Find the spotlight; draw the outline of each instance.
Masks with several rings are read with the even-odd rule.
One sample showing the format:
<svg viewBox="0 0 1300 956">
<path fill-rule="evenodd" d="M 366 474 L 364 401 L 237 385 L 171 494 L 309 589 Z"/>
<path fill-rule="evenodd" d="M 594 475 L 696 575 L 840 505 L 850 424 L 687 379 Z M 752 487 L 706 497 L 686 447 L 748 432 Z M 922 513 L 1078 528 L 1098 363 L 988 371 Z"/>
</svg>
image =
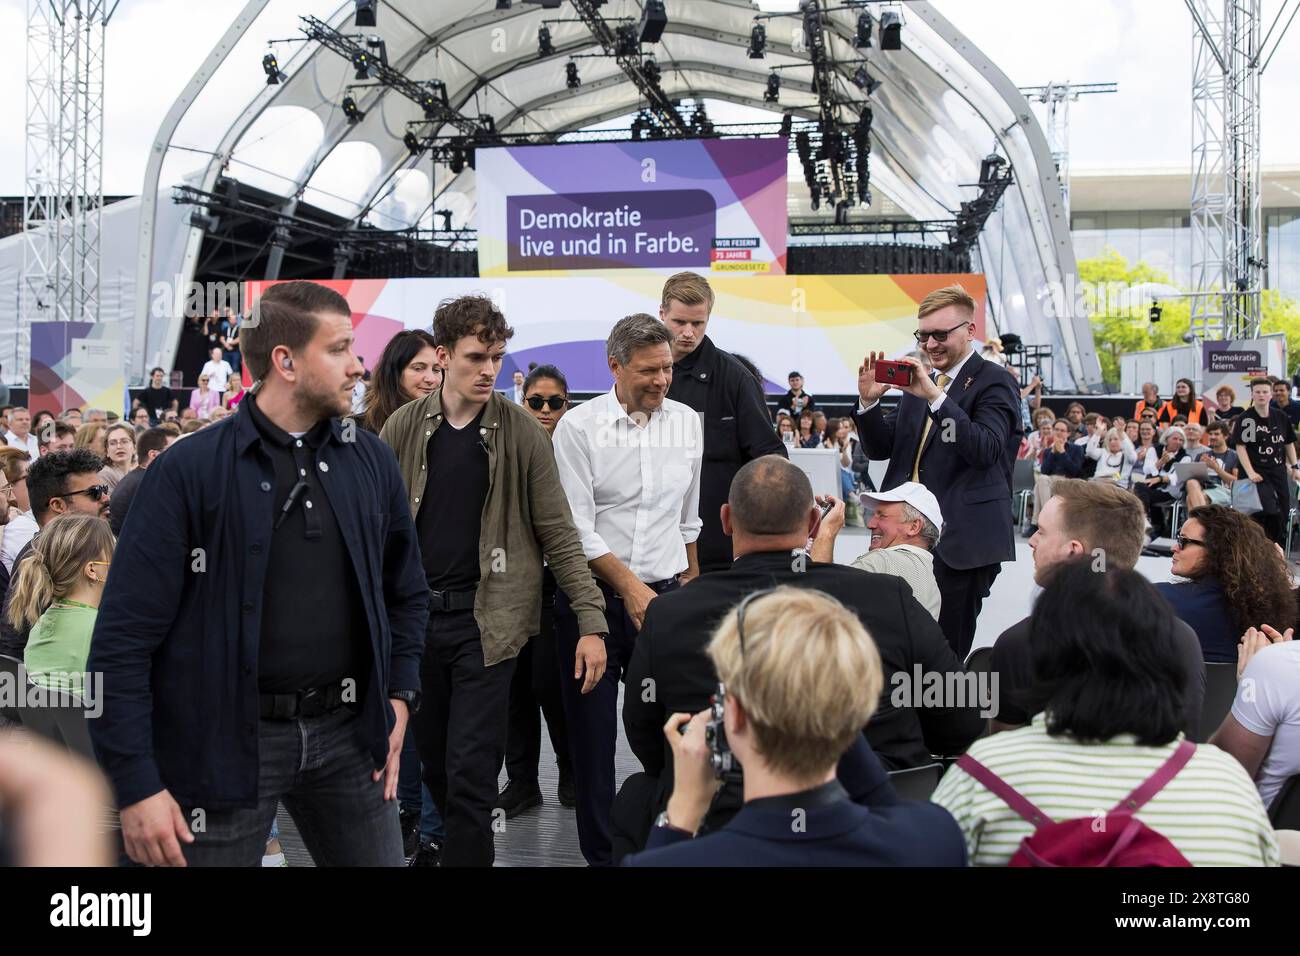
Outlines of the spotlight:
<svg viewBox="0 0 1300 956">
<path fill-rule="evenodd" d="M 854 39 L 854 46 L 858 48 L 868 48 L 872 46 L 872 41 L 871 37 L 873 28 L 873 21 L 870 13 L 864 11 L 860 15 L 857 21 L 855 38 Z"/>
<path fill-rule="evenodd" d="M 417 155 L 421 152 L 421 145 L 419 140 L 413 132 L 408 131 L 403 138 L 403 143 L 413 157 Z"/>
<path fill-rule="evenodd" d="M 190 214 L 189 221 L 191 226 L 203 229 L 209 233 L 214 233 L 218 231 L 220 227 L 220 218 L 215 216 L 205 214 L 196 209 Z"/>
<path fill-rule="evenodd" d="M 867 70 L 864 64 L 856 70 L 852 79 L 853 83 L 860 88 L 866 91 L 868 95 L 872 95 L 879 89 L 882 84 L 881 80 L 872 76 Z"/>
<path fill-rule="evenodd" d="M 766 33 L 765 26 L 759 23 L 755 23 L 752 28 L 748 53 L 748 57 L 752 59 L 765 58 Z"/>
<path fill-rule="evenodd" d="M 813 186 L 811 190 L 811 207 L 813 211 L 819 210 L 821 201 L 820 190 L 817 186 Z"/>
<path fill-rule="evenodd" d="M 547 57 L 553 55 L 555 52 L 549 27 L 543 24 L 538 31 L 538 45 L 540 57 Z"/>
<path fill-rule="evenodd" d="M 376 22 L 378 0 L 355 0 L 355 26 L 360 27 L 376 27 Z"/>
<path fill-rule="evenodd" d="M 663 0 L 646 0 L 640 21 L 639 42 L 653 44 L 659 42 L 667 24 L 667 16 Z"/>
<path fill-rule="evenodd" d="M 788 138 L 791 134 L 792 128 L 792 115 L 788 112 L 783 115 L 780 127 L 779 136 Z"/>
<path fill-rule="evenodd" d="M 880 20 L 880 49 L 887 51 L 894 51 L 901 50 L 901 35 L 902 19 L 898 11 L 888 10 L 881 13 Z"/>
<path fill-rule="evenodd" d="M 511 9 L 512 5 L 512 0 L 497 0 L 496 5 L 496 9 L 498 11 Z"/>
<path fill-rule="evenodd" d="M 421 105 L 426 119 L 436 119 L 439 114 L 439 104 L 446 109 L 449 104 L 445 82 L 438 80 L 429 81 L 432 92 L 423 96 L 421 100 Z"/>
<path fill-rule="evenodd" d="M 637 56 L 639 50 L 639 45 L 636 27 L 629 23 L 619 25 L 616 29 L 616 56 L 623 57 Z"/>
<path fill-rule="evenodd" d="M 565 69 L 566 77 L 566 87 L 571 90 L 576 89 L 580 86 L 581 81 L 579 76 L 578 67 L 575 61 L 571 60 L 566 63 Z"/>
<path fill-rule="evenodd" d="M 356 80 L 365 80 L 369 78 L 370 62 L 369 55 L 363 51 L 359 50 L 353 53 L 352 59 L 352 63 L 356 70 L 355 77 Z"/>
<path fill-rule="evenodd" d="M 366 115 L 364 111 L 360 111 L 355 100 L 352 96 L 345 96 L 342 101 L 341 106 L 342 110 L 350 125 L 355 125 L 361 121 Z"/>
<path fill-rule="evenodd" d="M 765 102 L 774 103 L 778 102 L 779 98 L 781 83 L 779 73 L 773 72 L 768 75 L 764 97 Z"/>
<path fill-rule="evenodd" d="M 367 38 L 366 44 L 368 48 L 377 51 L 378 62 L 386 67 L 388 63 L 386 51 L 386 43 L 383 39 L 376 35 L 372 35 Z"/>
<path fill-rule="evenodd" d="M 263 58 L 262 65 L 267 77 L 266 81 L 267 85 L 276 85 L 288 79 L 287 75 L 280 70 L 276 56 L 272 53 L 268 53 Z"/>
<path fill-rule="evenodd" d="M 463 149 L 459 146 L 455 146 L 449 151 L 448 165 L 451 172 L 458 175 L 463 171 L 465 164 L 465 157 Z"/>
<path fill-rule="evenodd" d="M 1000 168 L 1006 164 L 1006 160 L 995 153 L 984 158 L 981 163 L 979 178 L 980 184 L 986 184 L 994 181 L 1000 178 Z"/>
<path fill-rule="evenodd" d="M 647 55 L 643 61 L 642 66 L 643 73 L 649 83 L 654 86 L 659 85 L 662 76 L 662 72 L 653 56 Z"/>
<path fill-rule="evenodd" d="M 1152 323 L 1157 323 L 1161 321 L 1162 313 L 1162 307 L 1157 303 L 1153 302 L 1148 314 L 1149 320 Z"/>
</svg>

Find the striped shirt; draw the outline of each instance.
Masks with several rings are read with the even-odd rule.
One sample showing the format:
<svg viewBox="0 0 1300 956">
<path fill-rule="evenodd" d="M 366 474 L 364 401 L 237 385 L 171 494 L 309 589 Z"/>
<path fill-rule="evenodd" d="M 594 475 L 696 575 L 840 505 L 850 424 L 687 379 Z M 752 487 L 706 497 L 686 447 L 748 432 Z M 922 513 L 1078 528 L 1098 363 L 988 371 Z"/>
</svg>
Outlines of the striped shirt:
<svg viewBox="0 0 1300 956">
<path fill-rule="evenodd" d="M 908 584 L 914 596 L 937 622 L 940 615 L 942 598 L 934 575 L 932 554 L 925 549 L 911 545 L 903 544 L 867 551 L 853 561 L 851 566 L 865 571 L 899 576 Z"/>
<path fill-rule="evenodd" d="M 1081 744 L 1066 736 L 1052 737 L 1046 731 L 1045 714 L 1039 713 L 1028 726 L 974 742 L 969 753 L 1057 822 L 1105 815 L 1167 760 L 1181 739 L 1159 747 L 1136 745 L 1133 735 L 1119 735 L 1101 744 Z M 1165 837 L 1195 866 L 1279 866 L 1279 847 L 1257 791 L 1238 761 L 1214 746 L 1201 744 L 1184 768 L 1135 815 L 1145 824 Z M 995 795 L 955 765 L 944 776 L 931 799 L 951 812 L 966 836 L 971 864 L 978 866 L 1005 866 L 1033 827 Z"/>
</svg>

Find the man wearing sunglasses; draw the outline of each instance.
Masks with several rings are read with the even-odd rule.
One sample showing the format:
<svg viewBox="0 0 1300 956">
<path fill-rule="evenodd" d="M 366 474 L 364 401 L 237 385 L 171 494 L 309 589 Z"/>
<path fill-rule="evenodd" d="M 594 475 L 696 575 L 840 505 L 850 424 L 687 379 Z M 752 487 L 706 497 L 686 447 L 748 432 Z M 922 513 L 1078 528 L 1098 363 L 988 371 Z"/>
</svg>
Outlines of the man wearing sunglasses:
<svg viewBox="0 0 1300 956">
<path fill-rule="evenodd" d="M 70 513 L 90 514 L 108 520 L 111 494 L 100 478 L 101 459 L 88 449 L 75 449 L 71 451 L 51 453 L 33 460 L 26 476 L 27 497 L 38 528 L 43 528 L 60 515 Z M 0 654 L 21 659 L 26 646 L 29 628 L 16 629 L 10 624 L 8 612 L 8 596 L 6 592 L 3 609 L 0 613 Z M 16 568 L 30 551 L 36 536 L 32 537 L 15 556 L 12 567 Z M 7 510 L 7 499 L 3 503 Z"/>
<path fill-rule="evenodd" d="M 884 353 L 869 353 L 860 368 L 858 384 L 861 401 L 854 418 L 867 455 L 874 460 L 889 459 L 882 489 L 889 490 L 909 480 L 924 484 L 939 501 L 945 520 L 944 534 L 934 553 L 934 574 L 944 599 L 939 623 L 956 654 L 964 659 L 972 644 L 979 612 L 1003 561 L 1015 559 L 1011 510 L 1008 506 L 1013 465 L 1022 435 L 1018 387 L 1006 368 L 981 358 L 974 349 L 976 301 L 958 284 L 931 292 L 920 302 L 915 339 L 934 367 L 934 379 L 925 374 L 916 358 L 902 358 L 915 369 L 895 410 L 887 413 L 879 401 L 891 386 L 875 382 L 876 362 L 885 359 Z"/>
</svg>

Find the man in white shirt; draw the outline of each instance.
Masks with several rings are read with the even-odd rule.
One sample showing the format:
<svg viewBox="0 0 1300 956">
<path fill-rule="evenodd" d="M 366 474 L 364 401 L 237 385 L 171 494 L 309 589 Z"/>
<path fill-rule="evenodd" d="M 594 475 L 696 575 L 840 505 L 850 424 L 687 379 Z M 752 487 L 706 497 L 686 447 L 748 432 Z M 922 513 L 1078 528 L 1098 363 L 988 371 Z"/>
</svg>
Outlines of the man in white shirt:
<svg viewBox="0 0 1300 956">
<path fill-rule="evenodd" d="M 5 436 L 6 443 L 10 446 L 26 451 L 33 461 L 40 455 L 38 438 L 31 432 L 31 416 L 28 409 L 21 407 L 16 407 L 11 410 L 9 418 L 10 427 Z"/>
<path fill-rule="evenodd" d="M 220 395 L 225 392 L 228 380 L 233 373 L 233 369 L 229 363 L 222 358 L 222 349 L 218 346 L 214 346 L 210 351 L 211 358 L 203 367 L 199 375 L 209 376 L 209 387 L 214 390 Z"/>
<path fill-rule="evenodd" d="M 871 535 L 869 549 L 850 564 L 854 568 L 901 577 L 910 587 L 914 597 L 938 621 L 941 612 L 942 598 L 934 574 L 933 549 L 938 543 L 944 524 L 938 500 L 925 486 L 914 482 L 906 482 L 889 491 L 861 495 L 860 499 Z M 813 561 L 834 562 L 834 544 L 837 535 L 844 525 L 845 503 L 829 497 L 816 499 L 823 506 L 829 502 L 833 505 L 821 522 L 810 553 Z"/>
<path fill-rule="evenodd" d="M 608 865 L 613 861 L 609 822 L 613 799 L 618 686 L 648 606 L 657 595 L 675 589 L 698 574 L 696 543 L 702 524 L 698 513 L 704 432 L 698 415 L 685 405 L 666 398 L 672 378 L 672 333 L 652 315 L 636 314 L 618 321 L 607 340 L 608 363 L 615 382 L 613 390 L 569 411 L 555 428 L 554 447 L 560 478 L 590 566 L 605 597 L 608 629 L 606 671 L 591 693 L 581 694 L 581 682 L 566 674 L 562 684 L 577 798 L 577 820 L 580 846 L 589 865 Z M 572 659 L 578 637 L 577 621 L 562 590 L 556 600 L 557 651 L 561 661 Z"/>
<path fill-rule="evenodd" d="M 517 370 L 513 372 L 512 380 L 513 384 L 510 390 L 506 393 L 509 400 L 516 404 L 524 405 L 524 387 L 525 377 L 523 371 Z"/>
<path fill-rule="evenodd" d="M 18 554 L 37 532 L 38 526 L 32 513 L 26 482 L 26 476 L 31 461 L 16 449 L 4 451 L 4 459 L 0 461 L 0 499 L 0 508 L 7 513 L 10 504 L 18 511 L 10 517 L 0 536 L 0 560 L 6 572 L 12 572 L 13 564 Z"/>
</svg>

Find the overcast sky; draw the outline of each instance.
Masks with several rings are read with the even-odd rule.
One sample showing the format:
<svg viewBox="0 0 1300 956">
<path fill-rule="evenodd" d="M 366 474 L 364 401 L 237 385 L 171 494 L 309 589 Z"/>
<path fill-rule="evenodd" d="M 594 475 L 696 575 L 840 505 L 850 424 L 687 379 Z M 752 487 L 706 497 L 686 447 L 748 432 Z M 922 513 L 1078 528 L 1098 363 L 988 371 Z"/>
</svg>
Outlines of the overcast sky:
<svg viewBox="0 0 1300 956">
<path fill-rule="evenodd" d="M 1189 165 L 1191 126 L 1190 92 L 1192 23 L 1182 0 L 935 0 L 937 6 L 1019 86 L 1049 81 L 1118 82 L 1120 93 L 1084 97 L 1072 109 L 1071 151 L 1073 168 Z M 139 191 L 148 151 L 159 123 L 197 65 L 243 5 L 242 0 L 122 0 L 107 33 L 104 193 L 133 194 Z M 329 15 L 339 0 L 274 0 L 183 126 L 177 142 L 195 143 L 203 131 L 225 125 L 233 105 L 245 103 L 261 85 L 260 58 L 267 39 L 295 36 L 298 14 Z M 24 185 L 25 68 L 25 0 L 0 0 L 0 88 L 9 94 L 0 98 L 0 194 L 22 194 Z M 1300 166 L 1300 123 L 1296 123 L 1294 104 L 1300 101 L 1300 23 L 1298 19 L 1265 74 L 1262 93 L 1263 163 Z M 1282 0 L 1263 0 L 1265 28 Z M 762 0 L 766 9 L 790 9 L 793 0 Z"/>
</svg>

